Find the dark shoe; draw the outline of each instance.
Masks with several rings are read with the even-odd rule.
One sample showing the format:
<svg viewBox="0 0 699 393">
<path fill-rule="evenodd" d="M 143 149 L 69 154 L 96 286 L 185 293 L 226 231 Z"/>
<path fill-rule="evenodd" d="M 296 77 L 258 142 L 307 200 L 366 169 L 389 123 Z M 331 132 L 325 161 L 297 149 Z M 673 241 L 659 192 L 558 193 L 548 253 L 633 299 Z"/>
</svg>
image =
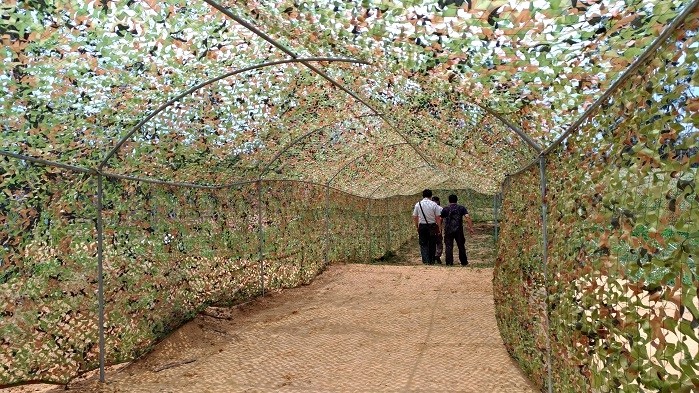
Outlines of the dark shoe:
<svg viewBox="0 0 699 393">
<path fill-rule="evenodd" d="M 436 258 L 435 263 L 440 264 L 442 263 L 441 258 Z"/>
<path fill-rule="evenodd" d="M 468 264 L 468 261 L 464 263 L 461 263 L 462 266 L 468 266 L 469 262 Z"/>
</svg>

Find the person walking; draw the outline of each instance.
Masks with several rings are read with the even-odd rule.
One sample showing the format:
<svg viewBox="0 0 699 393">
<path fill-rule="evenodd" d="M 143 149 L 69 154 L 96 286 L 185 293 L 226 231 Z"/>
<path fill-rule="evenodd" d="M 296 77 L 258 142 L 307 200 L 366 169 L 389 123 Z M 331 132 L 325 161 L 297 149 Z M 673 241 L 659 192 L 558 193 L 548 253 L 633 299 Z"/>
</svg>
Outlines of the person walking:
<svg viewBox="0 0 699 393">
<path fill-rule="evenodd" d="M 418 234 L 422 263 L 431 265 L 434 264 L 434 258 L 436 250 L 437 232 L 441 223 L 441 216 L 442 208 L 431 200 L 432 192 L 430 189 L 424 189 L 422 195 L 424 198 L 415 204 L 413 212 L 413 218 Z"/>
<path fill-rule="evenodd" d="M 444 243 L 445 265 L 453 265 L 453 243 L 456 241 L 459 253 L 459 259 L 462 266 L 468 265 L 468 261 L 465 246 L 465 238 L 463 224 L 464 216 L 467 220 L 470 235 L 474 235 L 473 225 L 467 209 L 465 206 L 457 204 L 458 199 L 456 195 L 452 194 L 448 196 L 449 205 L 442 209 L 441 214 L 444 224 L 442 227 L 444 235 Z"/>
<path fill-rule="evenodd" d="M 436 249 L 434 259 L 435 263 L 441 264 L 441 256 L 443 252 L 443 231 L 442 229 L 443 219 L 442 222 L 438 227 L 438 231 L 436 241 Z M 432 201 L 434 201 L 437 205 L 441 207 L 440 198 L 436 196 L 432 196 Z"/>
</svg>

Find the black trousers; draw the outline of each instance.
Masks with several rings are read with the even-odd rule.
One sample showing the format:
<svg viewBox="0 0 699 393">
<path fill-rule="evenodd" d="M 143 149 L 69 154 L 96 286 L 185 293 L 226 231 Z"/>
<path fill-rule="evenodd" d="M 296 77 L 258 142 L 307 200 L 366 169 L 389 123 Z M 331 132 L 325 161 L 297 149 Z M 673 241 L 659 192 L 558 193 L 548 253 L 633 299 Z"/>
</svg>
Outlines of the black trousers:
<svg viewBox="0 0 699 393">
<path fill-rule="evenodd" d="M 468 264 L 467 254 L 465 248 L 465 237 L 462 230 L 456 233 L 452 234 L 444 234 L 444 242 L 445 264 L 453 264 L 453 244 L 455 240 L 456 242 L 459 254 L 459 260 L 462 265 Z"/>
<path fill-rule="evenodd" d="M 434 264 L 435 260 L 436 245 L 437 241 L 437 237 L 435 233 L 436 224 L 419 224 L 418 229 L 419 242 L 422 262 L 426 264 Z"/>
</svg>

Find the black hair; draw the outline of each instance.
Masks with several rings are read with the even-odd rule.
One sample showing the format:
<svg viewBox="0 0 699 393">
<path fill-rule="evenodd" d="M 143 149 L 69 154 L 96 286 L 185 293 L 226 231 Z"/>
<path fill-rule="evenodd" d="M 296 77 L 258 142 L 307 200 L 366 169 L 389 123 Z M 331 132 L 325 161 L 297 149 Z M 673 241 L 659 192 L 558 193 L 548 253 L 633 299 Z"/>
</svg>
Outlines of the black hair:
<svg viewBox="0 0 699 393">
<path fill-rule="evenodd" d="M 426 190 L 423 190 L 422 195 L 424 197 L 431 198 L 432 196 L 432 190 L 428 189 L 424 189 Z"/>
<path fill-rule="evenodd" d="M 457 196 L 454 194 L 450 194 L 452 195 L 449 195 L 448 199 L 450 203 L 456 203 L 458 200 Z"/>
<path fill-rule="evenodd" d="M 433 196 L 432 199 L 432 201 L 436 202 L 438 205 L 440 202 L 440 198 L 437 196 Z"/>
</svg>

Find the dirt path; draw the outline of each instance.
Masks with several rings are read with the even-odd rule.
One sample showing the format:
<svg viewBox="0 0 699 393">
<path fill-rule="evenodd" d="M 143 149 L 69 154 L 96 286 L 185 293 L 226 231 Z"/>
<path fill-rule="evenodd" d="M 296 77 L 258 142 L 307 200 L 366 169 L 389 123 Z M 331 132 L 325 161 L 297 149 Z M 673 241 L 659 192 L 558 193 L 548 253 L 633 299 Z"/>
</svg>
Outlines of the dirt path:
<svg viewBox="0 0 699 393">
<path fill-rule="evenodd" d="M 144 358 L 118 370 L 108 371 L 106 385 L 89 379 L 71 384 L 69 390 L 77 392 L 431 392 L 536 392 L 507 354 L 500 339 L 494 316 L 491 282 L 492 268 L 428 266 L 420 264 L 417 248 L 408 246 L 396 258 L 400 265 L 333 265 L 308 286 L 282 291 L 231 309 L 210 309 L 171 335 Z"/>
</svg>

